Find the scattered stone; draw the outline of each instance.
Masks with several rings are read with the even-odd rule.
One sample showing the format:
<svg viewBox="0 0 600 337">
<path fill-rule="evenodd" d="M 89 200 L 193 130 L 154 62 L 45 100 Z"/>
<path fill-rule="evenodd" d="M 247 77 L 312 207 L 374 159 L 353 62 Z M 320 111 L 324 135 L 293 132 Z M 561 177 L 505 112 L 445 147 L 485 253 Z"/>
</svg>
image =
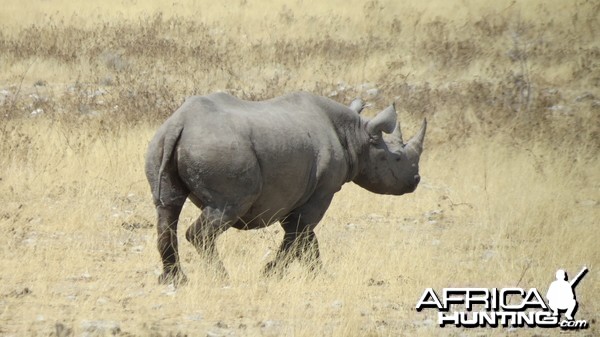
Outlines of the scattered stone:
<svg viewBox="0 0 600 337">
<path fill-rule="evenodd" d="M 371 88 L 366 91 L 367 96 L 372 99 L 373 98 L 377 97 L 379 94 L 379 90 L 376 88 Z"/>
<path fill-rule="evenodd" d="M 203 320 L 204 317 L 203 316 L 201 313 L 197 313 L 186 316 L 186 319 L 192 321 L 199 321 Z"/>
<path fill-rule="evenodd" d="M 336 309 L 340 309 L 344 306 L 344 302 L 341 300 L 335 300 L 331 305 L 332 308 Z"/>
<path fill-rule="evenodd" d="M 33 117 L 38 116 L 44 113 L 44 110 L 40 108 L 36 108 L 38 109 L 33 110 L 30 115 Z"/>
<path fill-rule="evenodd" d="M 55 324 L 55 329 L 51 336 L 56 337 L 69 337 L 73 335 L 73 331 L 71 328 L 67 327 L 62 323 L 61 324 L 60 322 Z"/>
<path fill-rule="evenodd" d="M 121 331 L 119 323 L 115 321 L 101 320 L 85 320 L 81 322 L 81 328 L 84 332 L 82 336 L 86 336 L 93 337 L 97 336 L 114 335 L 112 336 L 119 334 Z"/>
<path fill-rule="evenodd" d="M 381 286 L 385 285 L 386 282 L 383 280 L 376 280 L 372 278 L 370 278 L 367 283 L 368 286 Z"/>
<path fill-rule="evenodd" d="M 576 102 L 580 102 L 588 100 L 592 100 L 596 98 L 595 97 L 592 93 L 588 92 L 586 92 L 581 95 L 577 96 L 575 99 Z"/>
<path fill-rule="evenodd" d="M 422 324 L 424 325 L 422 326 L 431 326 L 435 323 L 434 322 L 432 319 L 428 318 L 424 320 L 423 320 Z"/>
<path fill-rule="evenodd" d="M 19 298 L 32 294 L 32 290 L 30 288 L 26 287 L 25 288 L 11 291 L 9 294 L 10 297 L 14 297 Z"/>
<path fill-rule="evenodd" d="M 375 88 L 375 86 L 371 83 L 362 83 L 357 86 L 357 89 L 360 91 L 366 91 L 370 89 Z"/>
<path fill-rule="evenodd" d="M 7 90 L 0 90 L 0 106 L 1 106 L 8 102 L 8 98 L 10 94 L 11 93 Z"/>
<path fill-rule="evenodd" d="M 564 105 L 554 105 L 548 108 L 548 110 L 550 110 L 554 116 L 572 116 L 573 114 L 570 108 Z"/>
<path fill-rule="evenodd" d="M 143 252 L 144 248 L 144 246 L 140 245 L 136 245 L 138 246 L 133 246 L 131 249 L 131 250 L 133 253 L 137 253 L 139 254 Z"/>
<path fill-rule="evenodd" d="M 488 249 L 484 251 L 483 254 L 482 258 L 485 260 L 489 260 L 493 258 L 497 255 L 497 252 L 494 250 Z"/>
<path fill-rule="evenodd" d="M 425 218 L 426 218 L 428 223 L 432 225 L 437 224 L 439 220 L 441 220 L 443 217 L 443 210 L 433 210 L 425 213 L 424 214 Z"/>
<path fill-rule="evenodd" d="M 229 328 L 227 324 L 221 321 L 219 321 L 214 325 L 217 327 L 223 329 L 227 329 Z"/>
<path fill-rule="evenodd" d="M 347 90 L 350 87 L 343 81 L 338 81 L 337 86 L 337 90 L 342 92 Z"/>
<path fill-rule="evenodd" d="M 177 293 L 175 285 L 172 283 L 168 285 L 167 285 L 165 289 L 161 292 L 165 295 L 169 296 L 173 296 Z"/>
<path fill-rule="evenodd" d="M 96 304 L 103 305 L 108 303 L 108 299 L 104 297 L 101 297 L 96 300 Z"/>
<path fill-rule="evenodd" d="M 371 221 L 379 222 L 384 220 L 385 218 L 384 216 L 376 213 L 371 213 L 367 215 L 367 218 Z"/>
<path fill-rule="evenodd" d="M 122 222 L 121 227 L 122 227 L 127 230 L 132 231 L 139 229 L 144 229 L 151 228 L 154 226 L 151 222 L 144 220 L 140 220 L 142 221 L 130 222 Z M 114 217 L 118 217 L 121 215 L 118 213 L 113 214 Z"/>
<path fill-rule="evenodd" d="M 278 336 L 282 335 L 282 328 L 281 323 L 280 321 L 272 320 L 267 320 L 260 322 L 260 324 L 259 324 L 262 335 L 267 336 Z"/>
<path fill-rule="evenodd" d="M 590 199 L 587 200 L 577 201 L 576 201 L 580 206 L 589 207 L 593 207 L 597 205 L 598 205 L 598 201 Z"/>
</svg>

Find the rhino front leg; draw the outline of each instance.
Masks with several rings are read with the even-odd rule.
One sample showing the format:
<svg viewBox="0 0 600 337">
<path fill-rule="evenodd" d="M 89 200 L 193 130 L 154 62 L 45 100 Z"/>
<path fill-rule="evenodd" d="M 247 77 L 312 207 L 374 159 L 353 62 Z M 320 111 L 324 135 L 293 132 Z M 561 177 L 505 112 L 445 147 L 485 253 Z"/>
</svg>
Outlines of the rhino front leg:
<svg viewBox="0 0 600 337">
<path fill-rule="evenodd" d="M 305 227 L 288 223 L 284 223 L 282 226 L 285 232 L 283 241 L 274 260 L 268 263 L 262 273 L 268 276 L 277 273 L 283 273 L 287 268 L 289 264 L 295 260 L 299 260 L 308 266 L 310 271 L 317 271 L 321 269 L 322 265 L 317 238 L 312 226 Z"/>
<path fill-rule="evenodd" d="M 320 199 L 314 199 L 297 210 L 293 212 L 282 222 L 282 226 L 285 232 L 283 241 L 274 260 L 267 264 L 262 273 L 266 275 L 271 275 L 278 271 L 283 272 L 292 260 L 298 259 L 306 264 L 311 272 L 319 271 L 322 267 L 318 242 L 314 229 L 323 216 L 330 203 L 331 199 L 333 195 Z"/>
<path fill-rule="evenodd" d="M 173 283 L 177 285 L 185 282 L 187 278 L 181 269 L 179 259 L 177 233 L 178 218 L 183 205 L 167 206 L 162 205 L 156 207 L 158 218 L 158 222 L 157 226 L 158 236 L 157 246 L 163 263 L 163 272 L 159 278 L 159 283 L 164 284 Z"/>
</svg>

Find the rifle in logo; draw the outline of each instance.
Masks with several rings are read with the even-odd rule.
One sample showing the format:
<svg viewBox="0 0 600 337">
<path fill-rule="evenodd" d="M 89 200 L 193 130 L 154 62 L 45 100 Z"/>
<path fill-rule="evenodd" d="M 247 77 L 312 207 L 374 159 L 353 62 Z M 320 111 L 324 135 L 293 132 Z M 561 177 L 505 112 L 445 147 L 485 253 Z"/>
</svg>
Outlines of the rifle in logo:
<svg viewBox="0 0 600 337">
<path fill-rule="evenodd" d="M 548 305 L 552 310 L 554 316 L 559 316 L 559 311 L 566 311 L 565 317 L 569 320 L 575 320 L 573 318 L 578 306 L 575 293 L 575 288 L 588 271 L 588 267 L 584 267 L 571 282 L 568 281 L 567 273 L 562 269 L 557 270 L 556 275 L 556 280 L 550 284 L 546 297 L 548 300 Z"/>
</svg>

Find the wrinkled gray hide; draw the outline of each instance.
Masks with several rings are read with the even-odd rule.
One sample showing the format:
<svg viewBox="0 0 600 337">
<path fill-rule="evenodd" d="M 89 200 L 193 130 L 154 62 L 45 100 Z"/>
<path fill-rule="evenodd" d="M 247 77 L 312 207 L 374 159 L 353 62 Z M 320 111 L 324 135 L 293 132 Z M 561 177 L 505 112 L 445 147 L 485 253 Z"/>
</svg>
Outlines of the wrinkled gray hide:
<svg viewBox="0 0 600 337">
<path fill-rule="evenodd" d="M 202 214 L 186 232 L 186 237 L 212 264 L 220 275 L 226 275 L 215 247 L 215 238 L 228 228 L 253 229 L 279 222 L 285 231 L 283 242 L 275 259 L 264 268 L 267 274 L 286 265 L 291 257 L 309 257 L 311 269 L 320 266 L 318 243 L 313 230 L 325 213 L 334 195 L 344 183 L 352 181 L 374 193 L 399 195 L 414 191 L 419 181 L 418 167 L 426 126 L 425 120 L 419 133 L 405 144 L 397 124 L 397 114 L 393 105 L 369 119 L 358 114 L 365 104 L 357 100 L 347 107 L 329 99 L 306 93 L 295 93 L 266 101 L 254 102 L 244 101 L 223 93 L 189 98 L 159 129 L 149 145 L 145 169 L 158 215 L 158 246 L 164 269 L 159 282 L 185 282 L 178 255 L 177 229 L 179 214 L 187 197 L 202 210 Z"/>
</svg>

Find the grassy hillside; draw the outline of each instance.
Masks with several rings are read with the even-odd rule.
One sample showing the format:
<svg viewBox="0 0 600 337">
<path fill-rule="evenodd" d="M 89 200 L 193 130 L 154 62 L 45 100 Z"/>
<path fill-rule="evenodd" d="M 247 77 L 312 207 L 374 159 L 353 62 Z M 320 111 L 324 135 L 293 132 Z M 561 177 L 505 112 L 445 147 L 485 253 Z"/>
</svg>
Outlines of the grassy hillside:
<svg viewBox="0 0 600 337">
<path fill-rule="evenodd" d="M 576 318 L 591 321 L 597 316 L 599 284 L 600 150 L 600 4 L 595 1 L 397 1 L 263 2 L 244 0 L 224 5 L 213 2 L 184 0 L 175 2 L 115 0 L 91 4 L 57 0 L 27 0 L 4 5 L 0 11 L 0 257 L 0 335 L 243 336 L 380 336 L 483 335 L 552 336 L 558 331 L 545 329 L 481 329 L 439 328 L 435 311 L 415 312 L 414 307 L 426 287 L 537 287 L 544 295 L 558 268 L 565 268 L 572 277 L 586 264 L 591 270 L 576 288 L 580 306 Z M 157 127 L 189 95 L 222 90 L 247 99 L 262 99 L 297 90 L 308 90 L 348 104 L 357 95 L 369 102 L 368 115 L 396 101 L 406 136 L 415 133 L 423 116 L 430 121 L 421 168 L 422 182 L 415 193 L 399 197 L 373 195 L 350 183 L 339 192 L 317 231 L 327 272 L 312 280 L 298 265 L 282 280 L 260 278 L 261 267 L 272 258 L 283 234 L 277 225 L 256 232 L 229 231 L 219 239 L 219 250 L 232 279 L 225 285 L 205 275 L 198 255 L 180 234 L 183 266 L 191 282 L 178 290 L 156 284 L 161 264 L 156 250 L 155 215 L 143 170 L 144 150 Z M 191 204 L 184 208 L 181 234 L 199 213 Z M 593 321 L 589 330 L 564 335 L 597 335 L 598 325 Z"/>
</svg>

